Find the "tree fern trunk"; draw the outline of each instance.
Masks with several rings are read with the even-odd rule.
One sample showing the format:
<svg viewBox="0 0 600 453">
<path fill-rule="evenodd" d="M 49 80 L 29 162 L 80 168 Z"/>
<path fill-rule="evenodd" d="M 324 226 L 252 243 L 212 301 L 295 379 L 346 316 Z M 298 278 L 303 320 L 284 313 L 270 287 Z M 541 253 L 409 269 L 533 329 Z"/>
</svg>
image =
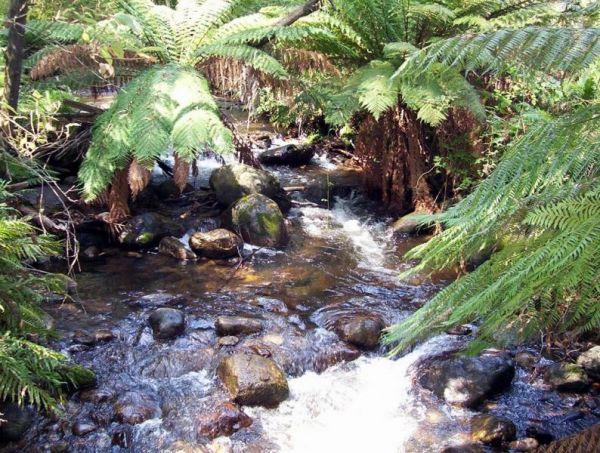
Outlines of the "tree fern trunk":
<svg viewBox="0 0 600 453">
<path fill-rule="evenodd" d="M 108 198 L 109 213 L 108 220 L 109 223 L 114 224 L 119 223 L 131 215 L 128 202 L 130 196 L 129 175 L 128 168 L 116 172 L 111 185 Z"/>
<path fill-rule="evenodd" d="M 10 6 L 7 19 L 8 33 L 8 41 L 5 56 L 6 60 L 5 77 L 4 96 L 8 106 L 15 110 L 17 109 L 19 96 L 25 38 L 25 31 L 26 17 L 28 4 L 27 0 L 12 0 Z"/>
<path fill-rule="evenodd" d="M 439 209 L 435 194 L 439 193 L 440 183 L 432 176 L 433 155 L 428 139 L 424 124 L 416 118 L 416 114 L 402 105 L 398 105 L 383 115 L 377 120 L 370 116 L 361 124 L 356 143 L 356 155 L 360 159 L 364 172 L 365 185 L 369 194 L 381 199 L 391 213 L 401 215 L 412 211 L 433 212 Z"/>
</svg>

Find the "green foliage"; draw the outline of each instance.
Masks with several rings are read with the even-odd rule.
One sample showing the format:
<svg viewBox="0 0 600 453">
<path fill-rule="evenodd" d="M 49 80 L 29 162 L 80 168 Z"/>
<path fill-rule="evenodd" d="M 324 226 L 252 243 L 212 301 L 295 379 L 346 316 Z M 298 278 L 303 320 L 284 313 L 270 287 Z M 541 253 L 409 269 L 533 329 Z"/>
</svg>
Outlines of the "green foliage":
<svg viewBox="0 0 600 453">
<path fill-rule="evenodd" d="M 26 334 L 34 334 L 43 339 L 51 334 L 44 325 L 44 315 L 39 307 L 43 293 L 50 291 L 60 292 L 65 290 L 64 278 L 50 274 L 39 273 L 24 264 L 58 252 L 60 246 L 53 238 L 39 232 L 7 206 L 5 201 L 10 195 L 6 189 L 6 182 L 1 182 L 0 187 L 0 400 L 8 399 L 21 404 L 33 404 L 45 409 L 54 409 L 66 384 L 79 382 L 83 376 L 91 372 L 79 367 L 72 367 L 65 356 L 36 343 L 23 339 Z M 9 158 L 8 167 L 13 176 L 28 176 L 21 163 L 2 155 L 3 161 Z"/>
<path fill-rule="evenodd" d="M 115 171 L 126 168 L 134 157 L 142 166 L 151 169 L 156 159 L 166 154 L 170 148 L 187 161 L 191 161 L 196 154 L 207 148 L 220 153 L 233 152 L 232 134 L 221 122 L 217 106 L 212 97 L 206 80 L 193 69 L 185 68 L 176 65 L 156 66 L 144 72 L 121 91 L 111 108 L 101 115 L 95 123 L 92 142 L 78 175 L 83 184 L 85 198 L 93 201 L 110 183 Z"/>
<path fill-rule="evenodd" d="M 473 257 L 493 252 L 490 258 L 472 272 L 452 283 L 412 316 L 390 330 L 386 338 L 387 344 L 397 344 L 393 352 L 398 352 L 415 341 L 460 323 L 481 321 L 476 348 L 489 342 L 507 342 L 526 339 L 546 329 L 561 331 L 569 329 L 590 330 L 600 328 L 600 214 L 600 193 L 598 189 L 600 153 L 600 104 L 593 102 L 559 118 L 538 117 L 527 129 L 524 135 L 511 144 L 495 170 L 470 195 L 444 213 L 422 220 L 439 222 L 446 227 L 443 233 L 409 252 L 408 257 L 421 259 L 410 274 L 430 269 L 448 269 Z"/>
</svg>

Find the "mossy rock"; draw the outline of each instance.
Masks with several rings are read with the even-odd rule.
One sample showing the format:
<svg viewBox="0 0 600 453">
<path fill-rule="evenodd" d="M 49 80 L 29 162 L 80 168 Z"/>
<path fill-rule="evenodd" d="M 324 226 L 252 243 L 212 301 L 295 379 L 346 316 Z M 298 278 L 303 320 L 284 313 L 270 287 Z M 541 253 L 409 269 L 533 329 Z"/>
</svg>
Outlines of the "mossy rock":
<svg viewBox="0 0 600 453">
<path fill-rule="evenodd" d="M 242 237 L 247 242 L 254 245 L 266 247 L 284 247 L 288 241 L 288 235 L 283 214 L 275 202 L 264 195 L 258 194 L 254 194 L 243 197 L 236 202 L 231 211 L 231 218 L 233 227 Z"/>
<path fill-rule="evenodd" d="M 210 184 L 219 202 L 224 206 L 230 206 L 242 197 L 253 194 L 261 194 L 275 201 L 279 207 L 283 212 L 287 212 L 291 207 L 291 202 L 288 196 L 281 186 L 277 178 L 268 172 L 240 163 L 235 163 L 218 168 L 211 173 Z"/>
<path fill-rule="evenodd" d="M 163 238 L 169 236 L 179 237 L 185 233 L 185 229 L 177 223 L 157 213 L 149 212 L 131 218 L 126 224 L 122 232 L 119 236 L 119 242 L 128 247 L 139 248 L 151 247 L 157 244 Z"/>
</svg>

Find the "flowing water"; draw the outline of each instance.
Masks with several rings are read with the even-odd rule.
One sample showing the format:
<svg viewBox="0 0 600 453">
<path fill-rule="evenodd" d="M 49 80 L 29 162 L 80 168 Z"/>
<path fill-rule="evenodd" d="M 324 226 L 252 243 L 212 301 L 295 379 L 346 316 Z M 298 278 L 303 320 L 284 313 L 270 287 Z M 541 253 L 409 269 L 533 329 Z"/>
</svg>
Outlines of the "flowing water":
<svg viewBox="0 0 600 453">
<path fill-rule="evenodd" d="M 402 252 L 418 243 L 416 239 L 393 237 L 387 218 L 376 215 L 375 206 L 363 198 L 358 190 L 343 190 L 338 198 L 328 192 L 324 198 L 307 198 L 309 190 L 295 193 L 296 205 L 289 214 L 291 243 L 284 251 L 249 248 L 243 266 L 230 262 L 206 261 L 182 263 L 150 251 L 142 254 L 108 253 L 102 260 L 86 264 L 77 278 L 79 301 L 47 306 L 64 338 L 58 345 L 75 359 L 97 371 L 99 387 L 93 395 L 78 393 L 68 402 L 61 419 L 40 418 L 27 437 L 28 446 L 39 452 L 66 445 L 69 451 L 203 451 L 207 451 L 354 452 L 429 452 L 466 439 L 470 411 L 451 409 L 414 384 L 415 365 L 427 358 L 460 348 L 468 338 L 446 335 L 435 337 L 399 359 L 387 358 L 382 350 L 356 356 L 356 351 L 344 344 L 330 329 L 338 318 L 362 313 L 381 316 L 389 325 L 402 319 L 430 298 L 451 277 L 442 275 L 401 283 L 397 274 L 411 265 L 401 259 Z M 233 350 L 250 350 L 269 355 L 284 369 L 289 379 L 290 397 L 276 409 L 244 408 L 253 419 L 253 425 L 230 436 L 210 441 L 196 434 L 199 420 L 228 398 L 214 374 L 219 358 Z M 539 381 L 520 370 L 512 391 L 494 401 L 490 410 L 511 415 L 521 434 L 530 420 L 543 420 L 554 433 L 565 434 L 564 408 L 576 401 L 540 389 Z M 335 176 L 345 181 L 346 189 L 359 182 L 324 156 L 320 156 L 302 170 L 275 169 L 284 185 L 321 186 Z M 228 314 L 245 315 L 262 319 L 265 326 L 262 333 L 243 338 L 237 346 L 218 347 L 214 326 L 215 317 Z M 186 332 L 179 339 L 164 342 L 154 340 L 146 319 L 157 306 L 177 307 L 186 313 Z M 119 423 L 114 417 L 115 401 L 125 395 L 148 402 L 153 411 L 152 418 L 136 426 Z M 98 329 L 110 329 L 117 338 L 88 348 L 71 340 L 74 331 L 93 332 Z M 92 422 L 96 429 L 84 436 L 72 435 L 72 424 L 78 421 Z M 199 175 L 207 175 L 216 161 L 202 161 Z M 198 222 L 196 229 L 214 229 L 217 219 Z M 195 181 L 201 187 L 207 181 Z"/>
</svg>

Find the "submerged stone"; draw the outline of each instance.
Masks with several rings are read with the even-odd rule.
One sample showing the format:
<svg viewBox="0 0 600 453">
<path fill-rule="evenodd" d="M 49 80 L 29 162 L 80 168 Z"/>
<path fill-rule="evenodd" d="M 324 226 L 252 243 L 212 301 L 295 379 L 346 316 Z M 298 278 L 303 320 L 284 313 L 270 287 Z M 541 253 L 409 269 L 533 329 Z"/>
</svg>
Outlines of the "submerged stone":
<svg viewBox="0 0 600 453">
<path fill-rule="evenodd" d="M 163 308 L 165 307 L 156 309 L 150 316 L 149 321 L 155 338 L 162 339 L 171 339 L 183 333 L 185 329 L 185 316 L 180 310 L 169 308 Z"/>
<path fill-rule="evenodd" d="M 473 440 L 492 445 L 500 445 L 504 443 L 512 441 L 516 438 L 516 427 L 513 422 L 505 418 L 492 415 L 480 414 L 472 418 L 471 423 L 471 435 Z"/>
<path fill-rule="evenodd" d="M 253 354 L 237 353 L 223 359 L 218 366 L 218 376 L 235 401 L 239 404 L 252 406 L 257 405 L 268 407 L 275 407 L 289 396 L 289 390 L 287 380 L 284 373 L 273 360 Z"/>
<path fill-rule="evenodd" d="M 236 404 L 229 402 L 225 402 L 216 407 L 214 411 L 208 416 L 200 420 L 198 431 L 201 436 L 207 437 L 211 440 L 221 436 L 230 436 L 237 431 L 252 425 L 252 419 L 242 410 Z"/>
<path fill-rule="evenodd" d="M 261 321 L 257 319 L 239 316 L 221 316 L 216 319 L 215 326 L 218 335 L 223 336 L 235 336 L 241 334 L 251 334 L 259 332 L 262 330 L 262 325 Z"/>
<path fill-rule="evenodd" d="M 288 235 L 283 214 L 275 202 L 263 195 L 259 194 L 254 194 L 244 197 L 236 202 L 231 211 L 232 224 L 234 228 L 242 237 L 247 242 L 256 246 L 269 247 L 284 247 L 288 241 Z"/>
<path fill-rule="evenodd" d="M 21 407 L 16 404 L 4 402 L 0 404 L 0 431 L 0 442 L 14 442 L 20 440 L 32 424 L 33 420 L 33 411 L 27 407 Z"/>
<path fill-rule="evenodd" d="M 198 232 L 193 234 L 189 240 L 190 247 L 199 255 L 205 257 L 213 259 L 225 259 L 239 256 L 243 245 L 243 240 L 236 234 L 228 230 L 220 228 L 207 232 Z"/>
<path fill-rule="evenodd" d="M 134 424 L 138 424 L 150 419 L 159 417 L 162 413 L 158 402 L 153 396 L 139 392 L 127 392 L 114 403 L 115 419 L 121 423 Z"/>
</svg>

